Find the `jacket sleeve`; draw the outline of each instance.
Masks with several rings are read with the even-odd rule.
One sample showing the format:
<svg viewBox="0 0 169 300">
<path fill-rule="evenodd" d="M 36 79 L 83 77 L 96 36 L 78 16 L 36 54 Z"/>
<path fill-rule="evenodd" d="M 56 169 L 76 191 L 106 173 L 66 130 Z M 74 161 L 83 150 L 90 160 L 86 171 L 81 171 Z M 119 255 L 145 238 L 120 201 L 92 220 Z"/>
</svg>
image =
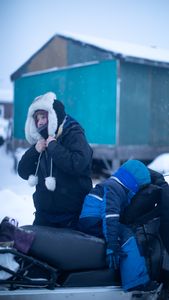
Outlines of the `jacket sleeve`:
<svg viewBox="0 0 169 300">
<path fill-rule="evenodd" d="M 35 146 L 32 146 L 31 148 L 26 151 L 19 162 L 18 167 L 18 173 L 20 177 L 26 180 L 28 179 L 29 175 L 34 174 L 35 174 L 37 164 L 39 156 L 39 153 L 36 151 Z"/>
<path fill-rule="evenodd" d="M 156 171 L 149 169 L 151 177 L 151 182 L 153 182 L 143 189 L 139 190 L 136 194 L 131 201 L 130 205 L 127 206 L 122 213 L 120 218 L 120 222 L 126 224 L 143 224 L 157 216 L 163 212 L 167 211 L 161 207 L 163 207 L 162 203 L 164 198 L 163 196 L 164 192 L 168 188 L 168 184 L 165 180 L 163 175 Z M 168 215 L 168 210 L 167 213 Z"/>
<path fill-rule="evenodd" d="M 152 184 L 156 185 L 161 187 L 168 186 L 168 184 L 165 180 L 164 176 L 160 173 L 151 169 L 149 169 L 150 174 L 151 176 L 151 180 Z"/>
<path fill-rule="evenodd" d="M 117 190 L 116 188 L 107 186 L 104 190 L 103 205 L 103 213 L 102 211 L 103 219 L 103 231 L 107 244 L 107 248 L 113 250 L 113 253 L 117 251 L 119 247 L 119 243 L 118 239 L 119 235 L 119 219 L 121 208 L 121 204 L 125 199 L 125 197 L 127 202 L 127 196 L 124 189 L 120 186 Z"/>
<path fill-rule="evenodd" d="M 50 142 L 48 146 L 48 150 L 50 154 L 52 157 L 54 164 L 56 164 L 57 168 L 58 168 L 67 173 L 75 175 L 79 175 L 83 174 L 86 168 L 91 167 L 92 157 L 92 150 L 87 141 L 83 133 L 81 132 L 77 133 L 69 132 L 68 142 L 62 144 L 59 140 Z"/>
<path fill-rule="evenodd" d="M 157 207 L 158 203 L 159 204 L 161 200 L 162 187 L 156 185 L 150 184 L 150 185 L 138 191 L 135 196 L 131 199 L 131 203 L 127 206 L 125 208 L 121 215 L 120 220 L 121 223 L 128 224 L 140 224 L 144 223 L 147 218 L 147 220 L 149 219 L 156 215 Z"/>
</svg>

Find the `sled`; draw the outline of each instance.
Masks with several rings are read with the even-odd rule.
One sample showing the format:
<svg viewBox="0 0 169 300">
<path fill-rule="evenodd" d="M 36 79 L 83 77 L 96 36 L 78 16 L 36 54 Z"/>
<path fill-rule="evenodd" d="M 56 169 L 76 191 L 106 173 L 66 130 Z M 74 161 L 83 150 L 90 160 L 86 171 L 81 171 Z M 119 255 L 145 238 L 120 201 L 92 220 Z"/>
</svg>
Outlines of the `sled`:
<svg viewBox="0 0 169 300">
<path fill-rule="evenodd" d="M 44 227 L 42 226 L 30 226 L 21 227 L 35 232 L 36 237 L 29 251 L 26 255 L 14 249 L 0 249 L 0 254 L 10 253 L 14 255 L 16 260 L 19 264 L 19 269 L 15 272 L 0 265 L 0 270 L 10 273 L 10 277 L 6 280 L 0 279 L 0 299 L 23 300 L 64 300 L 72 299 L 75 300 L 91 300 L 95 299 L 100 300 L 119 300 L 140 299 L 145 300 L 158 299 L 160 293 L 162 288 L 162 283 L 156 291 L 148 292 L 135 291 L 131 292 L 124 292 L 121 287 L 120 279 L 120 275 L 107 267 L 105 259 L 105 244 L 103 240 L 80 232 L 69 229 Z M 153 272 L 152 277 L 158 274 L 159 262 L 153 265 Z M 155 247 L 159 248 L 156 252 L 161 251 L 157 242 Z"/>
</svg>

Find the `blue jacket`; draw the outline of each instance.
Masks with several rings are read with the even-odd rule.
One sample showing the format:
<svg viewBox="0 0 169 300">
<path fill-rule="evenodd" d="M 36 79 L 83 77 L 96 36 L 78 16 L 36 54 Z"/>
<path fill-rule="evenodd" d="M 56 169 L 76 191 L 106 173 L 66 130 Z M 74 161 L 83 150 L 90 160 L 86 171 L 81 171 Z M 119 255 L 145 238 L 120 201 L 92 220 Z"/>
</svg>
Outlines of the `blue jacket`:
<svg viewBox="0 0 169 300">
<path fill-rule="evenodd" d="M 124 225 L 120 224 L 119 219 L 121 211 L 130 203 L 131 198 L 134 194 L 132 189 L 127 188 L 117 177 L 112 177 L 98 184 L 97 184 L 85 198 L 79 222 L 79 230 L 92 235 L 105 238 L 107 250 L 107 254 L 112 253 L 119 255 L 118 251 L 123 252 L 125 256 L 120 258 L 120 270 L 123 289 L 126 291 L 139 285 L 147 283 L 149 280 L 146 264 L 144 257 L 140 255 L 136 240 L 135 239 L 131 230 Z"/>
<path fill-rule="evenodd" d="M 117 247 L 119 234 L 119 220 L 120 214 L 127 205 L 129 204 L 131 196 L 131 191 L 126 188 L 116 177 L 111 177 L 101 183 L 97 184 L 85 198 L 85 199 L 80 217 L 79 226 L 80 230 L 92 235 L 105 238 L 107 243 L 107 248 L 114 250 Z"/>
</svg>

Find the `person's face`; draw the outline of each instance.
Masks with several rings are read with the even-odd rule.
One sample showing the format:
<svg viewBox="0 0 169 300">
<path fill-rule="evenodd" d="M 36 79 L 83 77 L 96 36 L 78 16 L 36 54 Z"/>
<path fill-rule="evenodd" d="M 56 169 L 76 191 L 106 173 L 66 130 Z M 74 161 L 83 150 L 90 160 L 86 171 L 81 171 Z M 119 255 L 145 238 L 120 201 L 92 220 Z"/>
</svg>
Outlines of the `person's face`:
<svg viewBox="0 0 169 300">
<path fill-rule="evenodd" d="M 48 122 L 47 116 L 45 114 L 41 113 L 39 113 L 38 115 L 37 113 L 37 118 L 36 125 L 37 123 L 37 128 L 39 128 L 47 124 Z"/>
</svg>

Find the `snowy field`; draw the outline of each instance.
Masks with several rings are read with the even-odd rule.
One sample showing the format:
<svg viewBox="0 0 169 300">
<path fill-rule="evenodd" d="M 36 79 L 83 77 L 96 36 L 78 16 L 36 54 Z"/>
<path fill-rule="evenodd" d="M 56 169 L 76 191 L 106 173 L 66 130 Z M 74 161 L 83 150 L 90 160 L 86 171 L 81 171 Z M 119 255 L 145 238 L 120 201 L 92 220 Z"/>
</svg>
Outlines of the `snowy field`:
<svg viewBox="0 0 169 300">
<path fill-rule="evenodd" d="M 16 218 L 19 222 L 19 225 L 31 224 L 34 218 L 33 214 L 34 210 L 32 198 L 32 194 L 35 188 L 30 187 L 26 181 L 22 179 L 15 173 L 14 168 L 14 160 L 10 154 L 7 155 L 5 151 L 5 146 L 1 146 L 0 149 L 0 203 L 1 207 L 0 212 L 0 222 L 4 216 L 8 216 Z"/>
<path fill-rule="evenodd" d="M 16 218 L 19 222 L 20 226 L 28 224 L 32 224 L 34 218 L 33 214 L 34 212 L 34 208 L 33 204 L 32 195 L 34 191 L 34 187 L 29 187 L 28 182 L 22 179 L 15 173 L 14 168 L 14 161 L 11 154 L 7 154 L 5 150 L 5 146 L 4 145 L 0 147 L 0 203 L 1 207 L 0 212 L 0 221 L 6 216 Z M 156 159 L 149 165 L 151 168 L 164 174 L 169 174 L 169 154 L 167 153 L 161 155 Z M 20 149 L 18 156 L 23 153 L 23 149 Z M 167 176 L 165 181 L 169 181 L 169 176 Z"/>
</svg>

